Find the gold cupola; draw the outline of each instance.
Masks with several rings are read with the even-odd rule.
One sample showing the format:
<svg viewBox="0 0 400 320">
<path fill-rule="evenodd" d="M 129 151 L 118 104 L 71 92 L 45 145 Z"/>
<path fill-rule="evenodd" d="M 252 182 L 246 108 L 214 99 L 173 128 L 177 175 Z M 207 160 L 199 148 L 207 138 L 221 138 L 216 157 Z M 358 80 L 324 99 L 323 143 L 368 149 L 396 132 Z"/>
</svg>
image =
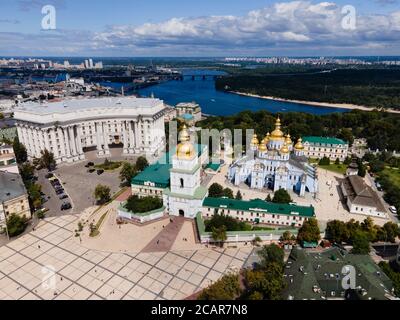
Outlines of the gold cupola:
<svg viewBox="0 0 400 320">
<path fill-rule="evenodd" d="M 190 136 L 188 131 L 186 125 L 184 125 L 182 130 L 179 135 L 180 144 L 178 144 L 177 148 L 177 152 L 176 152 L 178 159 L 191 159 L 195 153 L 195 149 L 193 145 L 190 141 Z"/>
<path fill-rule="evenodd" d="M 275 124 L 275 129 L 271 134 L 271 140 L 279 140 L 284 139 L 284 134 L 281 130 L 281 121 L 279 117 L 278 117 Z"/>
<path fill-rule="evenodd" d="M 285 142 L 282 147 L 280 151 L 281 153 L 286 154 L 290 152 L 287 144 L 285 143 L 287 142 Z"/>
<path fill-rule="evenodd" d="M 299 138 L 295 146 L 293 147 L 297 150 L 303 150 L 304 148 L 303 144 L 302 143 L 302 138 Z"/>
<path fill-rule="evenodd" d="M 288 133 L 285 139 L 285 142 L 288 146 L 293 144 L 292 140 L 291 139 L 291 135 L 289 134 Z"/>
<path fill-rule="evenodd" d="M 254 134 L 252 139 L 251 141 L 251 145 L 254 146 L 258 146 L 259 142 L 259 141 L 256 134 Z"/>
<path fill-rule="evenodd" d="M 260 152 L 264 152 L 268 150 L 266 143 L 267 145 L 267 143 L 265 139 L 263 139 L 258 147 L 258 149 Z"/>
<path fill-rule="evenodd" d="M 267 143 L 268 145 L 271 136 L 269 132 L 268 132 L 265 137 L 264 140 L 266 145 Z"/>
</svg>

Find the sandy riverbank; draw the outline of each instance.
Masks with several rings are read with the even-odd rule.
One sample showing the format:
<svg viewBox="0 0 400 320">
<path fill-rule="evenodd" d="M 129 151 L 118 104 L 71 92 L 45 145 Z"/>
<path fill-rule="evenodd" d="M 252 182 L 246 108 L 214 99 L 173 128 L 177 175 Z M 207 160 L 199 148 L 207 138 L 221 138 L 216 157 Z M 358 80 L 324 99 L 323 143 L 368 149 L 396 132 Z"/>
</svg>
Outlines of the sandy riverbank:
<svg viewBox="0 0 400 320">
<path fill-rule="evenodd" d="M 308 105 L 313 106 L 322 107 L 335 108 L 339 108 L 353 110 L 372 111 L 376 109 L 369 107 L 350 104 L 331 103 L 319 102 L 307 101 L 297 100 L 293 100 L 280 98 L 269 96 L 262 96 L 254 94 L 240 92 L 230 91 L 230 93 L 231 93 L 244 96 L 257 98 L 277 101 L 295 103 Z M 389 109 L 385 109 L 386 112 L 400 114 L 400 110 Z"/>
</svg>

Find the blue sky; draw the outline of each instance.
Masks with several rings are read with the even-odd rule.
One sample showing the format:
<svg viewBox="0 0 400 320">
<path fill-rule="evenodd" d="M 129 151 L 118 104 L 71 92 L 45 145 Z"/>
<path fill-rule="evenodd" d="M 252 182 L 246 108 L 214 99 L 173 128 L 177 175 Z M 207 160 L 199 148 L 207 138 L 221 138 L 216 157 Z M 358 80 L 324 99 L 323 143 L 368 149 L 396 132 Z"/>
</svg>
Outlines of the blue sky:
<svg viewBox="0 0 400 320">
<path fill-rule="evenodd" d="M 0 55 L 64 55 L 79 56 L 83 55 L 100 56 L 221 56 L 244 55 L 357 55 L 400 55 L 400 4 L 398 0 L 339 0 L 327 2 L 313 1 L 220 0 L 185 1 L 181 0 L 99 0 L 95 1 L 83 0 L 0 0 Z M 57 11 L 57 31 L 41 31 L 41 7 L 47 4 L 53 4 Z M 341 24 L 343 17 L 341 10 L 346 5 L 353 5 L 356 11 L 357 22 L 355 30 L 344 30 Z"/>
</svg>

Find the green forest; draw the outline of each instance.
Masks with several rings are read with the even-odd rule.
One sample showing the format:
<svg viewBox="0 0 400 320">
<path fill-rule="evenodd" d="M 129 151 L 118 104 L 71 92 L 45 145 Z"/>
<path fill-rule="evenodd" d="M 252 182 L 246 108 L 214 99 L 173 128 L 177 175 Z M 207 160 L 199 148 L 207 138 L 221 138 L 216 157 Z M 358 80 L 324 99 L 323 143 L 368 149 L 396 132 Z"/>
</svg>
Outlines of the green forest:
<svg viewBox="0 0 400 320">
<path fill-rule="evenodd" d="M 289 68 L 273 72 L 269 69 L 264 69 L 249 70 L 241 69 L 227 76 L 219 77 L 216 81 L 216 86 L 217 90 L 233 91 L 255 94 L 263 96 L 272 96 L 286 99 L 333 103 L 345 103 L 372 107 L 373 108 L 387 108 L 400 109 L 400 68 L 376 68 L 348 69 L 336 69 L 323 71 L 317 69 L 308 71 Z"/>
<path fill-rule="evenodd" d="M 321 136 L 333 136 L 341 138 L 352 143 L 354 138 L 366 138 L 371 149 L 390 150 L 388 151 L 400 150 L 400 115 L 378 111 L 364 112 L 366 111 L 352 110 L 354 111 L 343 113 L 336 113 L 325 115 L 316 115 L 295 112 L 285 113 L 281 116 L 282 120 L 283 130 L 290 133 L 295 141 L 298 137 L 302 137 L 310 135 Z M 264 110 L 254 112 L 250 111 L 244 111 L 232 116 L 216 116 L 210 117 L 198 123 L 200 127 L 204 128 L 221 130 L 226 129 L 254 129 L 257 134 L 262 138 L 268 131 L 271 132 L 275 127 L 276 115 Z M 243 144 L 245 144 L 245 136 L 243 133 Z"/>
</svg>

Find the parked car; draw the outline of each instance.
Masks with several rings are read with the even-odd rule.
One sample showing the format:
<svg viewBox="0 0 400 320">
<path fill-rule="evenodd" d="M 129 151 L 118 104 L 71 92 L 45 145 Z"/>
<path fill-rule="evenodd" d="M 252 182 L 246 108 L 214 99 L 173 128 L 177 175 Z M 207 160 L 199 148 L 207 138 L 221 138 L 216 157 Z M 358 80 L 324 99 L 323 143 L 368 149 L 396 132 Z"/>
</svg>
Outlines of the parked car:
<svg viewBox="0 0 400 320">
<path fill-rule="evenodd" d="M 54 177 L 54 174 L 53 173 L 50 173 L 46 174 L 45 178 L 48 179 L 50 179 Z"/>
<path fill-rule="evenodd" d="M 64 193 L 64 189 L 58 189 L 57 191 L 56 189 L 56 194 L 59 195 L 63 194 Z"/>
<path fill-rule="evenodd" d="M 63 200 L 68 198 L 68 195 L 64 194 L 61 194 L 59 197 L 60 200 Z"/>
<path fill-rule="evenodd" d="M 89 169 L 88 172 L 88 173 L 92 173 L 96 171 L 96 170 L 92 168 L 93 169 Z"/>
<path fill-rule="evenodd" d="M 72 207 L 72 206 L 68 201 L 67 203 L 63 203 L 61 207 L 61 209 L 62 211 L 71 209 Z"/>
<path fill-rule="evenodd" d="M 393 214 L 397 214 L 397 211 L 396 207 L 392 206 L 390 206 L 389 209 Z"/>
<path fill-rule="evenodd" d="M 101 170 L 97 170 L 97 175 L 102 175 L 104 172 L 104 170 L 100 169 Z"/>
</svg>

